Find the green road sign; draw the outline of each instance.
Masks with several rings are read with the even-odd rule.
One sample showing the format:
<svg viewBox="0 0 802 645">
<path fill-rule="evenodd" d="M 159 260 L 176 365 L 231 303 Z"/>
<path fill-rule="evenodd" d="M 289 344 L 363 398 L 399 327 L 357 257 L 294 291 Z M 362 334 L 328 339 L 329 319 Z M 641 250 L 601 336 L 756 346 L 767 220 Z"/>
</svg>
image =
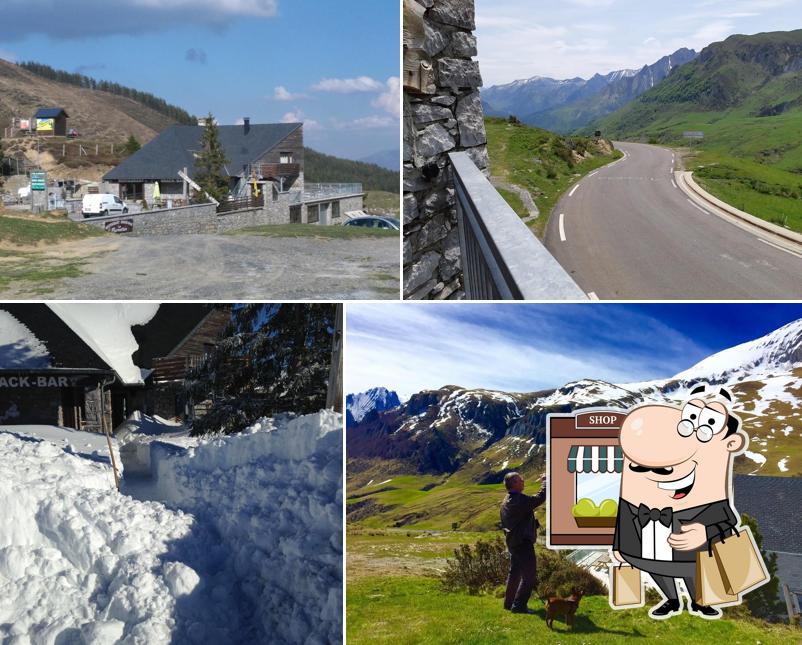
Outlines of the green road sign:
<svg viewBox="0 0 802 645">
<path fill-rule="evenodd" d="M 30 173 L 31 185 L 31 190 L 36 191 L 42 191 L 46 190 L 47 173 L 43 171 L 34 171 Z"/>
</svg>

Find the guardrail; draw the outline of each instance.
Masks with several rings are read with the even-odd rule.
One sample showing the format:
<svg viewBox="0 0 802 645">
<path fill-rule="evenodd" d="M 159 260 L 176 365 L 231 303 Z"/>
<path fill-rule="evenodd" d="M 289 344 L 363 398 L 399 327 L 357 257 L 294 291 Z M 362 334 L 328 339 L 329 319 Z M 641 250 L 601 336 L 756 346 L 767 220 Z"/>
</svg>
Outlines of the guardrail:
<svg viewBox="0 0 802 645">
<path fill-rule="evenodd" d="M 489 300 L 588 300 L 587 296 L 521 220 L 477 167 L 466 152 L 449 153 L 453 169 L 464 287 L 467 299 Z"/>
<path fill-rule="evenodd" d="M 346 195 L 357 195 L 363 193 L 363 187 L 361 183 L 306 183 L 304 187 L 304 200 L 306 201 Z"/>
</svg>

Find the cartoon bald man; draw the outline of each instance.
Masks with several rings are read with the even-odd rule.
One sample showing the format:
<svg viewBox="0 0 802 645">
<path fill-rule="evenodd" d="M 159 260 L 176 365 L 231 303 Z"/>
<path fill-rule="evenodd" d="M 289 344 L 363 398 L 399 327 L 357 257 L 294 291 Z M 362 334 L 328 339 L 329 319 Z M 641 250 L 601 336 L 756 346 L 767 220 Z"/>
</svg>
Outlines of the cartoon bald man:
<svg viewBox="0 0 802 645">
<path fill-rule="evenodd" d="M 650 617 L 662 619 L 681 613 L 682 607 L 676 584 L 677 579 L 683 579 L 691 600 L 688 612 L 707 619 L 720 618 L 721 610 L 695 603 L 696 583 L 696 552 L 707 547 L 708 541 L 731 535 L 739 520 L 731 506 L 731 459 L 746 448 L 749 438 L 740 428 L 740 420 L 728 410 L 733 396 L 722 388 L 708 395 L 706 386 L 698 386 L 691 391 L 692 398 L 680 408 L 664 404 L 649 404 L 633 409 L 626 418 L 620 431 L 620 444 L 624 456 L 619 507 L 613 545 L 613 557 L 649 574 L 664 596 L 664 601 L 650 610 Z"/>
</svg>

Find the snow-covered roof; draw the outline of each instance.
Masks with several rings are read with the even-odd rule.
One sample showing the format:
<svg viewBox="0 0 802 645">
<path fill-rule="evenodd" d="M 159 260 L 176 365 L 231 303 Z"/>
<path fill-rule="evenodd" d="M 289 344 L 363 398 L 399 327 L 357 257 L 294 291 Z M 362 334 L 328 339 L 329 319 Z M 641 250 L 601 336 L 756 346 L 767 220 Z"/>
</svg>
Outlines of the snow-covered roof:
<svg viewBox="0 0 802 645">
<path fill-rule="evenodd" d="M 156 314 L 159 305 L 150 303 L 48 303 L 48 307 L 102 359 L 113 369 L 124 384 L 130 385 L 143 383 L 141 370 L 133 363 L 132 356 L 139 346 L 131 331 L 131 326 L 145 324 Z"/>
<path fill-rule="evenodd" d="M 0 369 L 34 369 L 50 367 L 51 358 L 46 347 L 25 325 L 20 322 L 9 312 L 0 309 Z"/>
</svg>

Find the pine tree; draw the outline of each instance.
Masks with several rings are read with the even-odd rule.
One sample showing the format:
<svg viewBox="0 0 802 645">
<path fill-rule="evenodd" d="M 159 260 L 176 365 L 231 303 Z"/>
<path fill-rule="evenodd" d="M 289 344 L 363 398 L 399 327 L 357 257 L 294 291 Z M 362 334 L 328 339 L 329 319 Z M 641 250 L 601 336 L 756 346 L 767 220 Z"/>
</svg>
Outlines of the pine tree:
<svg viewBox="0 0 802 645">
<path fill-rule="evenodd" d="M 260 418 L 284 412 L 313 413 L 325 407 L 336 311 L 336 304 L 260 304 L 235 306 L 231 321 L 215 351 L 188 376 L 186 386 L 193 401 L 212 400 L 212 408 L 192 425 L 194 434 L 222 431 L 228 433 L 240 431 Z"/>
<path fill-rule="evenodd" d="M 224 201 L 228 195 L 229 191 L 228 179 L 223 170 L 228 161 L 219 138 L 219 132 L 213 116 L 210 112 L 202 130 L 200 151 L 196 154 L 195 165 L 195 175 L 194 179 L 201 187 L 207 193 L 219 202 Z"/>
<path fill-rule="evenodd" d="M 763 539 L 758 527 L 757 520 L 746 514 L 741 514 L 741 524 L 750 528 L 756 544 L 766 566 L 770 579 L 768 583 L 745 595 L 745 600 L 751 614 L 756 617 L 767 618 L 779 613 L 784 609 L 778 597 L 779 589 L 779 580 L 777 576 L 777 557 L 775 553 L 764 551 L 763 546 Z"/>
<path fill-rule="evenodd" d="M 134 154 L 141 149 L 141 145 L 133 134 L 131 134 L 128 139 L 125 146 L 126 151 L 130 154 Z"/>
</svg>

